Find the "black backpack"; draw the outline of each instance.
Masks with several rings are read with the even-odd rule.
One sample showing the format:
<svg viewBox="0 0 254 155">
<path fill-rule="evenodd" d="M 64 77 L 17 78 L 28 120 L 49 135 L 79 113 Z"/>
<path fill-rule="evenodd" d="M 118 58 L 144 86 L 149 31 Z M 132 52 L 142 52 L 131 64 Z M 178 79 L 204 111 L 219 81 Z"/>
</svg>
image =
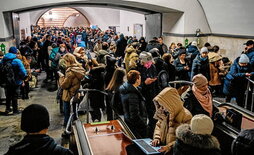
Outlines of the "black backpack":
<svg viewBox="0 0 254 155">
<path fill-rule="evenodd" d="M 14 71 L 12 65 L 12 61 L 15 59 L 10 59 L 12 60 L 3 61 L 3 59 L 1 64 L 0 62 L 0 86 L 5 87 L 14 87 L 16 84 L 15 80 L 15 76 Z"/>
<path fill-rule="evenodd" d="M 160 90 L 160 91 L 167 87 L 168 87 L 169 77 L 168 73 L 164 70 L 161 70 L 158 75 L 158 86 Z"/>
</svg>

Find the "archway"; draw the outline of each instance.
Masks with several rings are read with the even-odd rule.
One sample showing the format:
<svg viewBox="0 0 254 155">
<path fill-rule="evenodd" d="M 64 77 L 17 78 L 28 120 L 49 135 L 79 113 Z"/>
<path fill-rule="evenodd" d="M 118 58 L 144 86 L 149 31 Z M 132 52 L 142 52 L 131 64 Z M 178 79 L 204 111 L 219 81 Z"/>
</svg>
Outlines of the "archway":
<svg viewBox="0 0 254 155">
<path fill-rule="evenodd" d="M 90 23 L 88 19 L 80 12 L 75 9 L 68 7 L 63 7 L 59 8 L 54 8 L 47 11 L 39 18 L 36 24 L 37 25 L 41 27 L 48 27 L 52 26 L 61 27 L 71 27 L 86 26 L 90 26 Z"/>
</svg>

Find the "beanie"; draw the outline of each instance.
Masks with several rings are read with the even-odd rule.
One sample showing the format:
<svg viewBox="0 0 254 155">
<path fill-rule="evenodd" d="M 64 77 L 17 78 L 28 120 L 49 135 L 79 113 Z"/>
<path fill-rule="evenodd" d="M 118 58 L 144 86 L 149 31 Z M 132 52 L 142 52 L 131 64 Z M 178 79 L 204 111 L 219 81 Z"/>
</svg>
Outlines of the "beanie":
<svg viewBox="0 0 254 155">
<path fill-rule="evenodd" d="M 197 42 L 196 41 L 192 41 L 191 45 L 193 46 L 197 46 Z"/>
<path fill-rule="evenodd" d="M 213 122 L 210 117 L 206 116 L 208 115 L 201 114 L 197 114 L 199 115 L 195 115 L 191 120 L 190 126 L 191 130 L 194 134 L 202 134 L 202 135 L 206 134 L 210 135 L 212 133 L 214 126 Z"/>
<path fill-rule="evenodd" d="M 203 52 L 208 52 L 208 48 L 206 47 L 202 47 L 200 51 L 201 55 Z"/>
<path fill-rule="evenodd" d="M 9 53 L 11 53 L 16 54 L 17 52 L 17 48 L 13 46 L 11 48 L 10 46 Z"/>
<path fill-rule="evenodd" d="M 152 61 L 152 57 L 151 53 L 147 52 L 141 52 L 139 57 L 141 60 L 141 62 L 145 62 L 143 63 L 150 61 Z"/>
<path fill-rule="evenodd" d="M 37 104 L 31 104 L 23 110 L 21 117 L 21 129 L 26 132 L 29 133 L 33 133 L 38 132 L 44 129 L 46 129 L 48 128 L 50 124 L 49 119 L 49 115 L 48 111 L 44 106 Z"/>
<path fill-rule="evenodd" d="M 249 63 L 249 59 L 247 55 L 245 54 L 243 54 L 240 56 L 239 63 Z"/>
<path fill-rule="evenodd" d="M 208 82 L 207 78 L 203 75 L 202 74 L 199 74 L 195 75 L 192 79 L 192 81 L 197 88 L 198 88 L 202 87 L 208 83 Z"/>
</svg>

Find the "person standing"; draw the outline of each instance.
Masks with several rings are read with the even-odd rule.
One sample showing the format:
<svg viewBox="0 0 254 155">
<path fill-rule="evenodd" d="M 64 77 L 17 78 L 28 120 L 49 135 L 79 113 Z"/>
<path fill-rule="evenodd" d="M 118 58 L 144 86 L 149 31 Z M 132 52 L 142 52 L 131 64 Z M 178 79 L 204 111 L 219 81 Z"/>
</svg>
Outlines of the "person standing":
<svg viewBox="0 0 254 155">
<path fill-rule="evenodd" d="M 8 115 L 12 110 L 13 112 L 13 114 L 19 114 L 20 112 L 18 109 L 18 96 L 20 88 L 20 87 L 23 83 L 23 81 L 27 75 L 27 73 L 23 64 L 21 60 L 17 59 L 17 57 L 16 55 L 18 51 L 16 47 L 12 46 L 14 47 L 10 47 L 9 52 L 4 57 L 2 61 L 1 60 L 2 65 L 9 65 L 6 63 L 11 63 L 12 72 L 10 69 L 9 72 L 4 75 L 9 76 L 5 78 L 8 79 L 14 82 L 15 83 L 6 83 L 5 91 L 6 97 L 6 108 L 5 113 Z M 12 106 L 13 109 L 11 109 L 11 104 Z M 13 73 L 15 75 L 10 75 Z"/>
<path fill-rule="evenodd" d="M 121 99 L 123 107 L 124 113 L 124 120 L 136 137 L 141 138 L 146 138 L 147 136 L 147 128 L 148 130 L 147 121 L 147 117 L 145 103 L 145 99 L 142 95 L 138 87 L 140 86 L 141 82 L 141 77 L 139 72 L 134 70 L 132 70 L 128 72 L 127 77 L 127 82 L 120 86 L 119 90 L 120 90 Z"/>
</svg>

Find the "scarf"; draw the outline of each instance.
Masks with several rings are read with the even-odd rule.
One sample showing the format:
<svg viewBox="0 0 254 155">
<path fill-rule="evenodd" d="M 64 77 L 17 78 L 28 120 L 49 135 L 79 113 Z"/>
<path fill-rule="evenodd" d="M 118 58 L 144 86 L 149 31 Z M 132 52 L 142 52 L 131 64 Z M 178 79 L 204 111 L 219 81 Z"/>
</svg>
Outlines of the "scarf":
<svg viewBox="0 0 254 155">
<path fill-rule="evenodd" d="M 213 107 L 212 104 L 212 96 L 210 91 L 208 88 L 206 91 L 202 91 L 198 89 L 194 84 L 192 87 L 193 93 L 197 99 L 199 103 L 200 103 L 204 110 L 208 112 L 210 116 L 211 118 L 212 116 Z"/>
</svg>

